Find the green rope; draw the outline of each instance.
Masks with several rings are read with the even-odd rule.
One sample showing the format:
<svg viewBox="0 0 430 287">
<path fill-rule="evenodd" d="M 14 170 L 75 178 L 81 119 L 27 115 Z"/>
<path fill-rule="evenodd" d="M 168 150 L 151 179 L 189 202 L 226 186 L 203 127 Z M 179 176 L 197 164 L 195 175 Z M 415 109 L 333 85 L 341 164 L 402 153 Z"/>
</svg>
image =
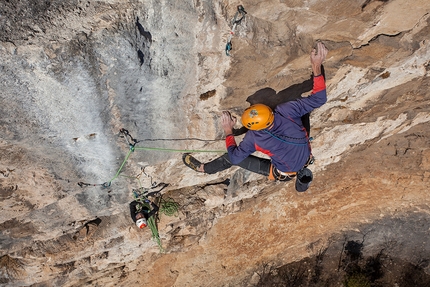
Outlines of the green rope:
<svg viewBox="0 0 430 287">
<path fill-rule="evenodd" d="M 173 199 L 169 198 L 166 200 L 162 199 L 160 202 L 160 207 L 159 212 L 160 212 L 168 216 L 177 216 L 179 207 L 179 204 L 174 201 Z"/>
<path fill-rule="evenodd" d="M 161 197 L 159 205 L 159 212 L 168 216 L 177 216 L 178 212 L 179 204 L 174 201 L 173 199 L 169 198 L 165 200 Z M 157 244 L 161 254 L 165 251 L 162 245 L 158 230 L 157 223 L 156 225 L 155 215 L 148 218 L 147 222 L 152 234 L 152 238 Z M 150 204 L 144 201 L 148 198 L 144 195 L 133 192 L 133 196 L 138 203 L 137 210 L 141 211 L 143 207 L 150 209 Z"/>
<path fill-rule="evenodd" d="M 151 216 L 148 220 L 148 225 L 150 228 L 152 233 L 152 237 L 156 242 L 160 250 L 160 253 L 162 253 L 164 252 L 164 248 L 162 247 L 161 240 L 159 235 L 157 226 L 155 221 L 154 216 Z"/>
<path fill-rule="evenodd" d="M 90 184 L 82 182 L 77 183 L 80 187 L 89 186 L 96 186 L 100 185 L 104 187 L 105 188 L 110 187 L 112 182 L 113 181 L 119 176 L 125 164 L 129 158 L 132 152 L 136 150 L 153 150 L 157 151 L 174 152 L 193 153 L 197 152 L 216 153 L 226 153 L 226 150 L 196 150 L 174 149 L 161 148 L 145 147 L 135 147 L 135 145 L 129 144 L 130 148 L 127 154 L 120 167 L 117 171 L 114 177 L 109 181 L 102 184 Z M 140 181 L 139 182 L 142 190 L 142 187 Z"/>
<path fill-rule="evenodd" d="M 133 150 L 130 149 L 125 158 L 123 162 L 117 172 L 115 176 L 109 181 L 109 186 L 110 184 L 110 183 L 118 177 L 122 169 L 129 157 L 133 151 Z"/>
<path fill-rule="evenodd" d="M 147 220 L 147 222 L 152 234 L 152 237 L 156 242 L 159 247 L 161 253 L 164 252 L 164 248 L 162 246 L 156 222 L 153 215 Z M 144 195 L 140 195 L 134 194 L 134 195 L 135 200 L 140 204 L 137 207 L 137 211 L 140 212 L 145 206 L 148 210 L 150 209 L 150 205 L 143 200 L 147 199 Z"/>
<path fill-rule="evenodd" d="M 170 216 L 177 215 L 178 211 L 179 204 L 174 201 L 174 200 L 170 198 L 166 200 L 162 199 L 160 201 L 160 205 L 159 212 L 168 216 Z M 158 229 L 155 221 L 154 216 L 153 216 L 148 219 L 148 226 L 150 227 L 152 234 L 152 238 L 155 240 L 159 247 L 161 253 L 165 252 L 163 246 L 162 248 L 161 240 L 159 236 Z"/>
<path fill-rule="evenodd" d="M 228 151 L 224 150 L 191 150 L 173 149 L 160 148 L 142 147 L 135 147 L 136 150 L 156 150 L 160 151 L 177 152 L 186 152 L 190 153 L 195 152 L 202 152 L 219 153 L 225 153 Z"/>
<path fill-rule="evenodd" d="M 181 152 L 190 153 L 199 152 L 220 153 L 226 153 L 226 151 L 224 150 L 191 150 L 171 149 L 161 148 L 141 147 L 134 147 L 130 148 L 125 158 L 117 172 L 113 178 L 109 181 L 103 184 L 103 186 L 108 187 L 110 186 L 112 181 L 116 179 L 118 177 L 126 162 L 129 158 L 131 154 L 134 150 L 152 150 L 174 152 Z"/>
</svg>

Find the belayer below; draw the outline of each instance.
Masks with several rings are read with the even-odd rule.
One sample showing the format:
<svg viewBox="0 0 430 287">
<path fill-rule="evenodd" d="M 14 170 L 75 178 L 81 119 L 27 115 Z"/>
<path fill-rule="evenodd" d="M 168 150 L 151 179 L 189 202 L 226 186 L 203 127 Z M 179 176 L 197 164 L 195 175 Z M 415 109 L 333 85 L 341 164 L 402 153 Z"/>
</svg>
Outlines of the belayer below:
<svg viewBox="0 0 430 287">
<path fill-rule="evenodd" d="M 311 51 L 310 58 L 313 74 L 313 89 L 310 96 L 280 104 L 273 110 L 264 104 L 255 104 L 245 110 L 241 118 L 242 124 L 249 130 L 238 146 L 232 132 L 237 120 L 227 111 L 222 112 L 221 121 L 226 138 L 227 153 L 207 163 L 202 163 L 187 153 L 182 156 L 185 165 L 196 171 L 212 174 L 222 171 L 236 165 L 253 172 L 264 175 L 273 180 L 289 181 L 296 177 L 296 190 L 300 192 L 306 191 L 313 179 L 312 173 L 307 167 L 313 160 L 308 134 L 302 122 L 301 117 L 326 103 L 327 99 L 325 81 L 321 66 L 327 55 L 328 51 L 322 42 L 318 42 L 316 47 Z M 257 150 L 269 156 L 270 160 L 250 155 Z"/>
<path fill-rule="evenodd" d="M 148 224 L 147 222 L 149 218 L 155 214 L 156 214 L 159 209 L 157 205 L 152 202 L 148 200 L 145 200 L 145 204 L 146 203 L 150 204 L 152 208 L 151 209 L 141 204 L 136 201 L 133 201 L 129 204 L 130 208 L 131 217 L 136 224 L 138 228 L 142 229 L 143 228 L 147 226 Z"/>
</svg>

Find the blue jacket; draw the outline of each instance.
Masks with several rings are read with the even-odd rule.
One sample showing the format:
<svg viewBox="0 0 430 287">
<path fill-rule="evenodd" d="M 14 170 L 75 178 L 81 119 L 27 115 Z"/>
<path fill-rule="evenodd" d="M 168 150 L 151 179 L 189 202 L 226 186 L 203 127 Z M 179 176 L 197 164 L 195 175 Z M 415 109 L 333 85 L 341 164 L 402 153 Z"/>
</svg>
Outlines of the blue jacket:
<svg viewBox="0 0 430 287">
<path fill-rule="evenodd" d="M 274 112 L 274 123 L 272 128 L 257 131 L 249 130 L 246 134 L 242 142 L 237 146 L 233 135 L 226 136 L 226 144 L 230 160 L 234 164 L 238 164 L 248 156 L 256 151 L 262 152 L 270 157 L 273 165 L 279 170 L 285 172 L 295 172 L 300 170 L 305 164 L 311 154 L 311 149 L 307 133 L 301 121 L 302 116 L 323 105 L 327 100 L 326 90 L 324 77 L 321 75 L 314 78 L 313 90 L 311 95 L 297 100 L 284 103 L 277 106 Z"/>
</svg>

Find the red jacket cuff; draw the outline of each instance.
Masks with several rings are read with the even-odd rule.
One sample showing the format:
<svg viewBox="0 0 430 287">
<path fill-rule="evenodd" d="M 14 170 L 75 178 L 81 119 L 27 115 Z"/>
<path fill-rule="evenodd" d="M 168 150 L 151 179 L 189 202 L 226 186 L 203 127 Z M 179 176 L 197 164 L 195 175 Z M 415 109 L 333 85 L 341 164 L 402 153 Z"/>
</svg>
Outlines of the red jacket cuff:
<svg viewBox="0 0 430 287">
<path fill-rule="evenodd" d="M 235 143 L 235 139 L 233 135 L 227 135 L 226 140 L 225 138 L 226 142 L 226 145 L 227 149 L 231 146 L 237 146 L 236 141 Z"/>
<path fill-rule="evenodd" d="M 313 78 L 313 89 L 312 94 L 314 94 L 321 91 L 326 89 L 325 80 L 323 76 L 321 75 L 320 75 Z"/>
</svg>

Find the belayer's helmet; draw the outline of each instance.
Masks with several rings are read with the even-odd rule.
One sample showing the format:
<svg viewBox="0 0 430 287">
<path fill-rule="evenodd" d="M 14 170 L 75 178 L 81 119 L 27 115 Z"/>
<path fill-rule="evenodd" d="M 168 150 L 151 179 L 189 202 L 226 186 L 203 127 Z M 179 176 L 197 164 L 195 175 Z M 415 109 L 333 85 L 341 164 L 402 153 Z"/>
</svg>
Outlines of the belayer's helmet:
<svg viewBox="0 0 430 287">
<path fill-rule="evenodd" d="M 137 220 L 136 223 L 137 227 L 139 227 L 141 229 L 147 226 L 147 222 L 145 218 L 141 218 Z"/>
<path fill-rule="evenodd" d="M 242 115 L 241 120 L 243 125 L 247 128 L 251 130 L 261 130 L 267 128 L 271 126 L 274 120 L 274 114 L 271 108 L 263 104 L 256 104 L 247 108 Z"/>
</svg>

